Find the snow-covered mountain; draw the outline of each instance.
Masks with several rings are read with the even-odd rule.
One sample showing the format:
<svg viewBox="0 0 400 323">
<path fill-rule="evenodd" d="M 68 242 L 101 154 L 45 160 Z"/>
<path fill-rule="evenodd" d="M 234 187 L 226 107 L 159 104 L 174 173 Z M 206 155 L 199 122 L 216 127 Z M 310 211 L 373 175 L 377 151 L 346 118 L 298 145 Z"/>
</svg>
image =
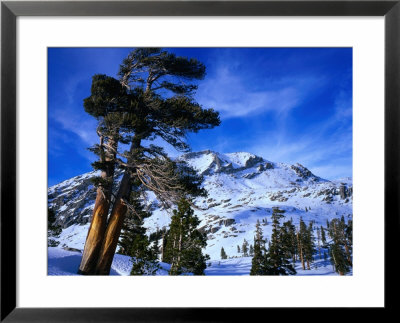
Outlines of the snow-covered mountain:
<svg viewBox="0 0 400 323">
<path fill-rule="evenodd" d="M 195 201 L 198 208 L 194 211 L 201 221 L 199 229 L 207 233 L 207 247 L 205 251 L 214 260 L 219 259 L 222 246 L 229 257 L 240 256 L 237 252 L 237 246 L 242 244 L 244 239 L 252 243 L 257 219 L 263 224 L 264 235 L 268 238 L 271 233 L 270 219 L 273 207 L 278 207 L 286 211 L 285 215 L 287 219 L 292 218 L 297 225 L 301 216 L 307 223 L 312 220 L 318 225 L 326 225 L 326 220 L 343 216 L 352 218 L 352 182 L 351 177 L 330 182 L 315 175 L 305 167 L 299 164 L 292 165 L 268 161 L 261 157 L 245 152 L 223 154 L 207 150 L 206 151 L 187 153 L 180 157 L 204 176 L 204 186 L 208 192 L 208 198 L 199 198 Z M 67 180 L 48 189 L 48 203 L 56 212 L 57 222 L 64 227 L 59 240 L 60 246 L 83 249 L 95 200 L 96 191 L 90 180 L 97 173 L 91 172 Z M 145 220 L 145 225 L 150 233 L 169 225 L 171 212 L 160 208 L 153 194 L 148 193 L 148 206 L 153 215 Z"/>
</svg>

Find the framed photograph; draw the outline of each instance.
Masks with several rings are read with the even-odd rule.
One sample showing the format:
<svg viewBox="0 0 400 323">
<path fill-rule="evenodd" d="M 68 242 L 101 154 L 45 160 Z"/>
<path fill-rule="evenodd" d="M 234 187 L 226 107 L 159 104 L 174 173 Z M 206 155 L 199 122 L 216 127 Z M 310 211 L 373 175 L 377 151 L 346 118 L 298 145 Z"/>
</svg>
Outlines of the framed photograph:
<svg viewBox="0 0 400 323">
<path fill-rule="evenodd" d="M 4 1 L 1 6 L 1 139 L 1 320 L 7 322 L 31 321 L 77 322 L 172 321 L 235 321 L 239 312 L 251 315 L 269 310 L 309 308 L 358 308 L 393 309 L 394 303 L 389 291 L 399 282 L 390 261 L 396 253 L 394 237 L 398 234 L 399 120 L 400 3 L 393 1 L 149 1 L 40 2 Z"/>
</svg>

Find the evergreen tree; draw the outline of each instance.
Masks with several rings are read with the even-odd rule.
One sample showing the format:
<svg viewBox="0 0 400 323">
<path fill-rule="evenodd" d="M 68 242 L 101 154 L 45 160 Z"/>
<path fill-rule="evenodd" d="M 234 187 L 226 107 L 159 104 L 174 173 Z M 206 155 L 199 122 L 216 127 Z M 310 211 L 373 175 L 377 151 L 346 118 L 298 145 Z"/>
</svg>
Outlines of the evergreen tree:
<svg viewBox="0 0 400 323">
<path fill-rule="evenodd" d="M 120 248 L 118 252 L 125 255 L 131 256 L 132 267 L 130 275 L 154 275 L 159 267 L 157 259 L 157 254 L 152 246 L 146 233 L 146 230 L 143 226 L 143 220 L 151 215 L 151 213 L 144 211 L 144 208 L 140 200 L 140 194 L 137 190 L 131 193 L 129 203 L 132 206 L 127 213 L 123 226 L 121 236 L 119 243 Z"/>
<path fill-rule="evenodd" d="M 194 94 L 198 84 L 191 82 L 203 79 L 205 72 L 205 66 L 195 59 L 180 57 L 159 48 L 139 48 L 131 52 L 120 67 L 119 80 L 103 75 L 94 75 L 91 96 L 84 101 L 85 110 L 99 121 L 98 132 L 100 139 L 100 144 L 93 147 L 92 151 L 99 155 L 99 160 L 92 165 L 103 172 L 96 182 L 98 189 L 92 218 L 79 271 L 82 274 L 109 274 L 113 257 L 117 246 L 125 216 L 129 206 L 127 202 L 131 192 L 137 189 L 132 184 L 137 180 L 148 189 L 153 191 L 164 207 L 169 208 L 186 195 L 193 197 L 206 194 L 204 190 L 200 188 L 202 177 L 184 163 L 179 163 L 170 159 L 161 147 L 151 144 L 156 139 L 160 139 L 181 151 L 186 151 L 190 148 L 185 142 L 186 133 L 211 128 L 220 124 L 218 113 L 211 109 L 203 109 L 194 99 Z M 124 173 L 111 208 L 110 202 L 115 168 L 121 169 Z M 120 152 L 118 143 L 131 145 L 128 151 Z M 107 222 L 110 206 L 111 212 Z"/>
<path fill-rule="evenodd" d="M 327 243 L 326 238 L 325 230 L 323 226 L 319 227 L 321 228 L 321 242 L 323 247 L 325 248 Z"/>
<path fill-rule="evenodd" d="M 266 254 L 265 245 L 265 241 L 263 238 L 263 233 L 259 220 L 257 220 L 255 235 L 254 240 L 254 255 L 252 259 L 252 265 L 250 273 L 250 275 L 265 275 L 265 267 L 264 269 L 265 261 L 265 252 Z"/>
<path fill-rule="evenodd" d="M 250 245 L 249 250 L 249 256 L 253 257 L 254 253 L 254 250 L 253 245 Z"/>
<path fill-rule="evenodd" d="M 242 245 L 243 258 L 244 257 L 248 257 L 248 243 L 245 238 L 244 241 Z"/>
<path fill-rule="evenodd" d="M 132 246 L 137 239 L 137 236 L 145 236 L 146 230 L 143 226 L 143 220 L 151 215 L 151 213 L 144 210 L 144 208 L 140 200 L 140 191 L 135 191 L 130 193 L 129 203 L 132 207 L 128 211 L 123 224 L 119 242 L 118 243 L 119 247 L 118 253 L 124 255 L 131 255 Z"/>
<path fill-rule="evenodd" d="M 307 228 L 302 218 L 303 217 L 300 217 L 299 228 L 296 234 L 298 247 L 297 247 L 300 260 L 302 265 L 302 269 L 305 270 L 305 250 L 307 243 Z"/>
<path fill-rule="evenodd" d="M 84 107 L 86 112 L 98 120 L 97 132 L 99 139 L 99 144 L 93 146 L 90 150 L 100 158 L 92 164 L 93 168 L 101 171 L 101 176 L 93 178 L 94 183 L 97 188 L 97 193 L 91 221 L 78 273 L 88 275 L 95 274 L 98 259 L 107 224 L 107 217 L 110 206 L 113 183 L 113 179 L 116 166 L 116 161 L 118 145 L 120 139 L 120 129 L 126 127 L 127 123 L 124 116 L 126 113 L 126 106 L 129 101 L 137 101 L 133 95 L 129 96 L 124 87 L 122 87 L 119 81 L 111 77 L 104 75 L 98 74 L 93 76 L 90 96 L 84 100 Z"/>
<path fill-rule="evenodd" d="M 296 229 L 292 219 L 288 221 L 284 222 L 281 228 L 281 237 L 282 243 L 281 241 L 282 246 L 287 258 L 291 258 L 293 266 L 295 266 L 296 257 L 297 253 L 297 248 Z"/>
<path fill-rule="evenodd" d="M 241 250 L 239 245 L 237 245 L 237 252 L 240 253 L 241 253 Z"/>
<path fill-rule="evenodd" d="M 321 234 L 320 229 L 321 228 L 317 227 L 317 239 L 318 247 L 319 259 L 321 259 Z"/>
<path fill-rule="evenodd" d="M 62 231 L 62 227 L 59 225 L 55 224 L 56 220 L 56 218 L 54 210 L 48 208 L 48 247 L 54 247 L 58 246 L 60 242 L 53 239 L 51 238 L 59 238 L 60 235 Z"/>
<path fill-rule="evenodd" d="M 223 247 L 221 249 L 221 259 L 227 259 L 227 255 Z"/>
<path fill-rule="evenodd" d="M 350 238 L 352 234 L 352 220 L 346 225 L 343 215 L 340 220 L 338 219 L 334 219 L 330 222 L 328 230 L 329 235 L 332 240 L 329 246 L 329 253 L 331 258 L 331 262 L 334 266 L 336 273 L 337 271 L 340 275 L 344 275 L 349 272 L 352 265 L 352 238 Z"/>
<path fill-rule="evenodd" d="M 140 48 L 131 52 L 120 67 L 120 84 L 130 92 L 135 92 L 140 99 L 132 105 L 132 109 L 135 113 L 129 115 L 130 125 L 130 149 L 120 155 L 125 159 L 119 162 L 119 166 L 124 172 L 109 219 L 95 273 L 102 274 L 108 274 L 110 269 L 114 252 L 119 238 L 121 225 L 128 207 L 125 202 L 133 187 L 129 185 L 131 177 L 139 179 L 141 183 L 154 193 L 166 209 L 179 202 L 181 198 L 187 195 L 193 197 L 206 194 L 204 190 L 200 188 L 202 178 L 193 170 L 182 162 L 178 163 L 170 159 L 161 147 L 145 143 L 160 139 L 181 151 L 186 151 L 190 148 L 185 142 L 185 138 L 188 132 L 197 132 L 202 129 L 208 129 L 220 124 L 219 114 L 212 109 L 203 109 L 194 99 L 194 92 L 198 87 L 192 80 L 201 80 L 205 74 L 205 66 L 195 59 L 180 57 L 161 49 L 155 48 Z"/>
<path fill-rule="evenodd" d="M 172 265 L 171 266 L 170 275 L 178 275 L 184 273 L 192 273 L 195 275 L 204 275 L 204 271 L 206 267 L 206 261 L 210 256 L 202 254 L 202 249 L 206 247 L 206 236 L 196 229 L 200 222 L 192 210 L 188 201 L 182 198 L 178 205 L 178 209 L 173 211 L 170 227 L 166 238 L 167 242 L 164 254 L 164 260 Z"/>
<path fill-rule="evenodd" d="M 314 241 L 313 226 L 311 221 L 306 231 L 306 234 L 304 238 L 304 246 L 303 244 L 304 250 L 304 257 L 307 264 L 307 269 L 310 270 L 310 264 L 314 262 L 313 255 L 315 251 L 315 245 Z"/>
<path fill-rule="evenodd" d="M 265 270 L 265 275 L 293 275 L 297 273 L 288 259 L 287 255 L 282 245 L 282 237 L 280 223 L 280 219 L 283 218 L 283 214 L 285 211 L 278 208 L 273 208 L 272 219 L 272 230 L 271 239 L 269 243 L 269 248 L 266 255 Z"/>
</svg>

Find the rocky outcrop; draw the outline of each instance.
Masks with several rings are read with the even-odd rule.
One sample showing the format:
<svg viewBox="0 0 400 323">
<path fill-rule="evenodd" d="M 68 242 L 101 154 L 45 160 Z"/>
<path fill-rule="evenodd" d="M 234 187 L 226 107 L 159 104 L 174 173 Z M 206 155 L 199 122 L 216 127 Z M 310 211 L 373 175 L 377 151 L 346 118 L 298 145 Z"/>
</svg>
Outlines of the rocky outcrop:
<svg viewBox="0 0 400 323">
<path fill-rule="evenodd" d="M 352 187 L 348 187 L 344 184 L 341 184 L 340 188 L 339 186 L 339 194 L 341 198 L 341 199 L 346 200 L 346 199 L 351 197 L 352 195 Z"/>
<path fill-rule="evenodd" d="M 308 179 L 312 177 L 314 177 L 316 176 L 312 174 L 312 172 L 302 165 L 298 163 L 296 165 L 292 165 L 290 166 L 292 170 L 294 170 L 297 175 L 298 176 L 303 179 Z"/>
</svg>

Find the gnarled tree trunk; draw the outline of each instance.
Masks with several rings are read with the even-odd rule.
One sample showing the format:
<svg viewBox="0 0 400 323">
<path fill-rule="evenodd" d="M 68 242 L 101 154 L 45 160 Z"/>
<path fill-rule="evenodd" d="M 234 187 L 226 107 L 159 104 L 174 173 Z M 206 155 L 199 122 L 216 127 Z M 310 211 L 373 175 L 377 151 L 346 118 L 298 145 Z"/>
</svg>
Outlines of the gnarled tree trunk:
<svg viewBox="0 0 400 323">
<path fill-rule="evenodd" d="M 106 181 L 107 184 L 103 184 L 98 187 L 92 218 L 91 224 L 89 228 L 81 261 L 78 272 L 78 274 L 87 275 L 94 275 L 96 270 L 99 254 L 102 244 L 107 224 L 107 218 L 111 202 L 112 186 L 112 179 L 114 175 L 115 165 L 111 165 L 104 171 L 101 174 L 102 179 Z M 100 159 L 102 162 L 115 160 L 115 154 L 117 143 L 113 140 L 109 138 L 109 144 L 114 151 L 110 153 L 104 153 L 104 146 L 103 137 L 100 137 L 100 145 L 102 152 Z"/>
<path fill-rule="evenodd" d="M 127 207 L 124 200 L 128 200 L 128 198 L 131 192 L 130 179 L 130 174 L 125 173 L 122 179 L 120 187 L 114 204 L 111 213 L 99 254 L 98 260 L 95 272 L 98 275 L 109 275 L 111 266 L 118 242 L 125 217 L 127 211 Z"/>
<path fill-rule="evenodd" d="M 102 188 L 98 188 L 92 220 L 88 233 L 86 240 L 81 262 L 78 272 L 79 274 L 88 275 L 94 275 L 96 266 L 106 227 L 107 221 L 107 217 L 110 205 L 110 199 L 108 195 L 108 199 Z"/>
<path fill-rule="evenodd" d="M 132 189 L 131 177 L 130 173 L 126 171 L 123 176 L 110 216 L 100 251 L 95 272 L 98 275 L 109 275 L 113 259 L 127 210 L 127 206 L 125 201 L 129 201 L 129 197 L 131 193 Z M 133 153 L 135 149 L 140 146 L 140 139 L 134 138 L 131 147 L 130 152 Z M 129 164 L 132 161 L 128 161 Z"/>
</svg>

